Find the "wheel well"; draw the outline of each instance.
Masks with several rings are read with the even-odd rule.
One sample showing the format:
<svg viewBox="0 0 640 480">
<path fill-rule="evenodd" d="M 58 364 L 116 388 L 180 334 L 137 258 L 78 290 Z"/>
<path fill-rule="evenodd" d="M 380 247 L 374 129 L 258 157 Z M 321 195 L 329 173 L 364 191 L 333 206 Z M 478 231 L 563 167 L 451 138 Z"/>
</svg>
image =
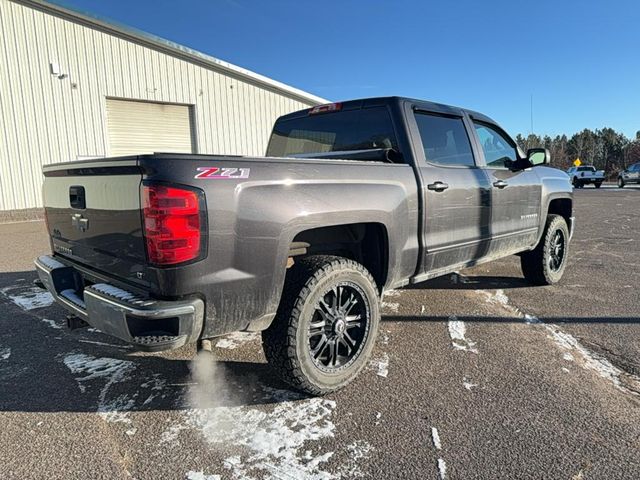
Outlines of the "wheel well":
<svg viewBox="0 0 640 480">
<path fill-rule="evenodd" d="M 565 220 L 568 226 L 571 222 L 572 210 L 572 200 L 567 198 L 553 199 L 549 204 L 548 210 L 548 214 L 556 214 L 562 216 Z"/>
<path fill-rule="evenodd" d="M 388 238 L 385 226 L 377 223 L 357 223 L 316 228 L 304 231 L 297 234 L 290 247 L 290 256 L 295 257 L 302 255 L 332 254 L 352 259 L 363 265 L 373 276 L 380 291 L 382 291 L 387 279 L 388 271 Z M 302 244 L 304 248 L 300 248 Z"/>
</svg>

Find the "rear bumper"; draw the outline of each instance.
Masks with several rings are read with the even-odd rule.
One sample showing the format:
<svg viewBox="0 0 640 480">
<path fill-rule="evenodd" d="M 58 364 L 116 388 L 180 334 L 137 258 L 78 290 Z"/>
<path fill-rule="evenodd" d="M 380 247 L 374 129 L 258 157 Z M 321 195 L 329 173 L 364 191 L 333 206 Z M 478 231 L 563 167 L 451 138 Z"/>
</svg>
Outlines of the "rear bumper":
<svg viewBox="0 0 640 480">
<path fill-rule="evenodd" d="M 36 270 L 41 281 L 59 304 L 89 324 L 105 333 L 121 339 L 135 346 L 141 350 L 152 351 L 169 350 L 197 340 L 202 330 L 204 315 L 204 302 L 199 298 L 171 301 L 167 301 L 145 298 L 107 283 L 99 283 L 86 286 L 79 270 L 51 256 L 41 256 L 35 262 Z"/>
<path fill-rule="evenodd" d="M 596 183 L 602 183 L 604 182 L 604 178 L 581 177 L 576 177 L 576 181 L 587 184 Z"/>
</svg>

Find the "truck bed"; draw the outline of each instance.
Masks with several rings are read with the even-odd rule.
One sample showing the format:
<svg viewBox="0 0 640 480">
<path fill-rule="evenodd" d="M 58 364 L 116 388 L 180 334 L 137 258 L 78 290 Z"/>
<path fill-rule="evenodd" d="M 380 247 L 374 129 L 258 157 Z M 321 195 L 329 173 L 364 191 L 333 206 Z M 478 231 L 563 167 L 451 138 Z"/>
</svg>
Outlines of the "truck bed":
<svg viewBox="0 0 640 480">
<path fill-rule="evenodd" d="M 414 273 L 418 256 L 418 195 L 415 175 L 410 165 L 348 160 L 307 159 L 178 154 L 155 154 L 64 163 L 45 167 L 44 200 L 48 228 L 56 260 L 80 268 L 92 282 L 101 280 L 133 292 L 144 292 L 156 299 L 173 300 L 196 296 L 205 300 L 207 321 L 204 334 L 212 336 L 260 325 L 273 317 L 277 308 L 291 245 L 297 234 L 317 226 L 350 224 L 381 225 L 390 242 L 401 247 L 390 251 L 387 287 L 396 286 Z M 145 220 L 143 216 L 143 189 L 146 184 L 182 187 L 201 193 L 204 200 L 204 218 L 201 224 L 204 247 L 202 258 L 185 264 L 158 266 L 149 261 L 149 246 L 145 242 Z"/>
</svg>

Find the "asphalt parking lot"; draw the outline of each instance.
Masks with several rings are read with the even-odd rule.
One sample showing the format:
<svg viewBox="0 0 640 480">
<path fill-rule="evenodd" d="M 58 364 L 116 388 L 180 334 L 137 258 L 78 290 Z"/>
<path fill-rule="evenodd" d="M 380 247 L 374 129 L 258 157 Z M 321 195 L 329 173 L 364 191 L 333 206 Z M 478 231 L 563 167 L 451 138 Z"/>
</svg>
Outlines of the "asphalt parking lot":
<svg viewBox="0 0 640 480">
<path fill-rule="evenodd" d="M 640 478 L 640 188 L 586 188 L 575 192 L 577 228 L 570 251 L 570 263 L 560 286 L 532 287 L 523 281 L 516 256 L 390 294 L 384 300 L 384 316 L 373 360 L 367 370 L 347 389 L 320 399 L 296 395 L 272 377 L 256 334 L 235 334 L 216 341 L 216 362 L 193 369 L 194 349 L 186 347 L 169 353 L 141 354 L 95 330 L 64 331 L 65 312 L 33 285 L 32 258 L 49 249 L 42 222 L 0 225 L 0 479 L 62 478 L 135 479 L 316 479 L 349 478 L 455 479 L 486 478 L 621 479 Z"/>
</svg>

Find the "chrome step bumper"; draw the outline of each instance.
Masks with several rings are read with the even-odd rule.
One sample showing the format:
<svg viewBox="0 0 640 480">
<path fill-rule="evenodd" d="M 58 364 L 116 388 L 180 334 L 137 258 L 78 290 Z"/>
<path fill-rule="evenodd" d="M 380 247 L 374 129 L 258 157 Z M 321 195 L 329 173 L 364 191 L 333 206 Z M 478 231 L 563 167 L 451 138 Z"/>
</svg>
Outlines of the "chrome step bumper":
<svg viewBox="0 0 640 480">
<path fill-rule="evenodd" d="M 84 282 L 81 272 L 72 266 L 65 264 L 51 256 L 41 256 L 35 262 L 36 269 L 41 282 L 59 304 L 89 324 L 105 333 L 124 340 L 142 350 L 155 351 L 177 348 L 188 342 L 195 342 L 199 337 L 202 328 L 204 316 L 204 302 L 197 297 L 184 300 L 168 301 L 146 298 L 107 283 L 99 283 L 84 287 Z"/>
</svg>

